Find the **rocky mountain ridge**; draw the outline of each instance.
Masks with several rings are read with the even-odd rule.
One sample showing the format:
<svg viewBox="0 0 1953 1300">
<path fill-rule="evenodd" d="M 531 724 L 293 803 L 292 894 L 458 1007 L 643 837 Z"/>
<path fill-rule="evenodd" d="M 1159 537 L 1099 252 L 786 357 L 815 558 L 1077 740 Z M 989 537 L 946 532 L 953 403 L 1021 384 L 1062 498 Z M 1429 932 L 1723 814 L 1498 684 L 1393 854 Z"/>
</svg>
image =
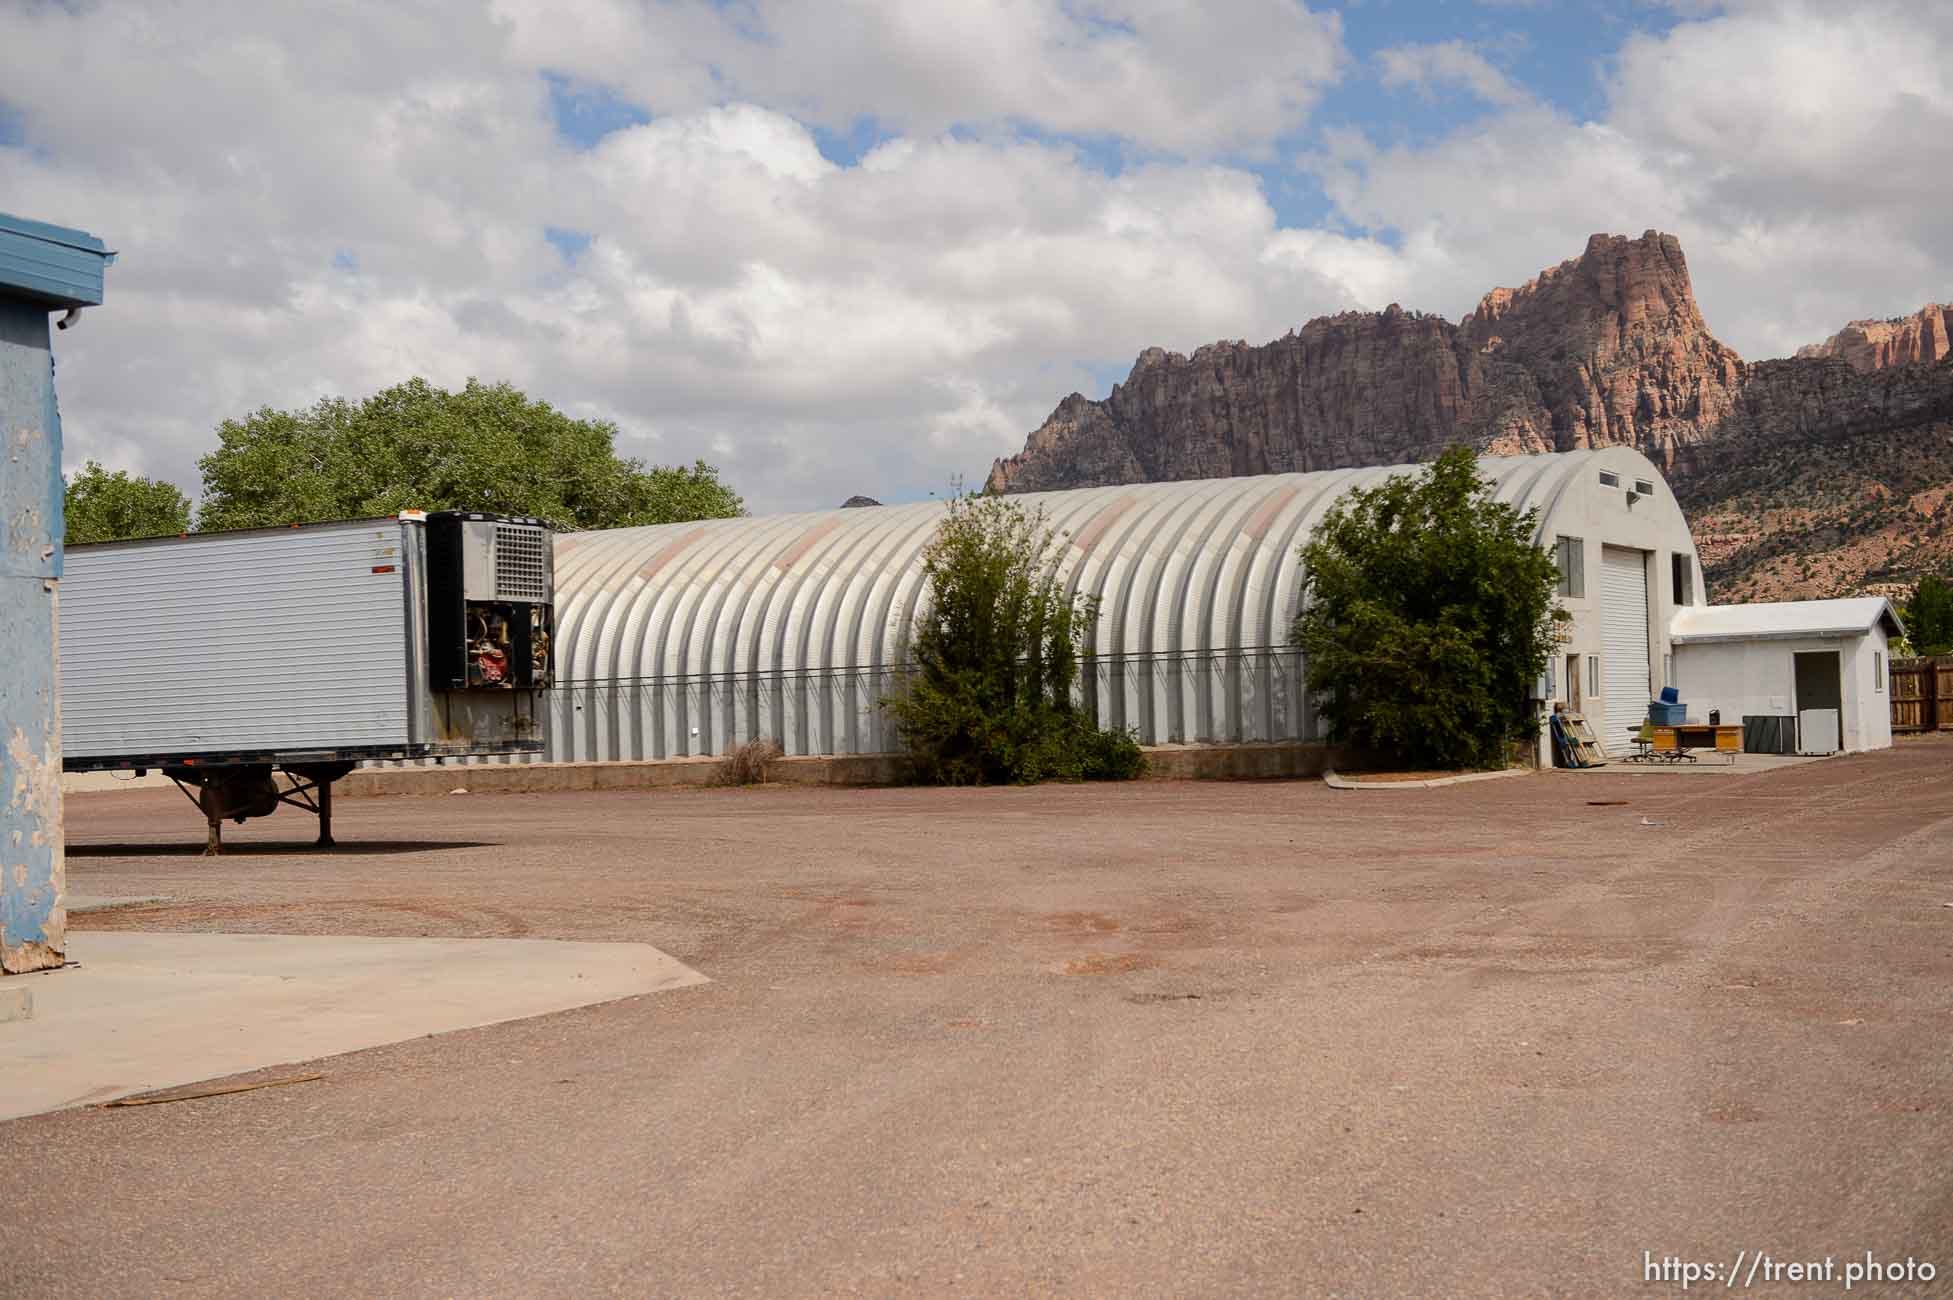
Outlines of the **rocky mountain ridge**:
<svg viewBox="0 0 1953 1300">
<path fill-rule="evenodd" d="M 1495 452 L 1516 453 L 1629 443 L 1671 468 L 1727 414 L 1744 377 L 1742 359 L 1709 334 L 1695 303 L 1682 249 L 1675 237 L 1650 231 L 1638 239 L 1595 234 L 1584 252 L 1515 289 L 1495 289 L 1460 323 L 1392 305 L 1380 312 L 1349 312 L 1317 319 L 1265 346 L 1218 342 L 1187 356 L 1154 348 L 1141 353 L 1128 379 L 1098 403 L 1073 393 L 1029 439 L 1024 452 L 994 464 L 988 486 L 1004 492 L 1128 482 L 1333 468 L 1415 460 L 1462 440 Z"/>
<path fill-rule="evenodd" d="M 1795 353 L 1796 359 L 1841 358 L 1861 373 L 1911 363 L 1931 364 L 1953 355 L 1953 304 L 1929 304 L 1909 316 L 1877 320 L 1854 320 L 1823 343 L 1804 346 Z"/>
<path fill-rule="evenodd" d="M 1595 234 L 1582 253 L 1515 289 L 1494 289 L 1459 323 L 1398 307 L 1319 318 L 1268 344 L 1216 343 L 1185 355 L 1149 348 L 1103 402 L 1072 393 L 1030 437 L 1023 452 L 995 462 L 987 486 L 1005 492 L 1412 462 L 1460 441 L 1500 455 L 1630 444 L 1662 466 L 1696 526 L 1708 576 L 1719 597 L 1834 594 L 1901 566 L 1953 561 L 1953 539 L 1937 536 L 1938 483 L 1953 484 L 1953 443 L 1931 431 L 1953 424 L 1953 361 L 1943 361 L 1946 317 L 1923 312 L 1896 322 L 1860 322 L 1796 358 L 1748 364 L 1710 333 L 1694 298 L 1685 258 L 1675 237 L 1650 230 L 1637 239 Z M 1909 528 L 1891 503 L 1901 498 L 1928 503 L 1914 544 L 1864 546 L 1866 534 Z M 1832 470 L 1820 484 L 1805 476 L 1818 463 Z M 1828 506 L 1799 505 L 1798 495 L 1823 497 Z"/>
</svg>

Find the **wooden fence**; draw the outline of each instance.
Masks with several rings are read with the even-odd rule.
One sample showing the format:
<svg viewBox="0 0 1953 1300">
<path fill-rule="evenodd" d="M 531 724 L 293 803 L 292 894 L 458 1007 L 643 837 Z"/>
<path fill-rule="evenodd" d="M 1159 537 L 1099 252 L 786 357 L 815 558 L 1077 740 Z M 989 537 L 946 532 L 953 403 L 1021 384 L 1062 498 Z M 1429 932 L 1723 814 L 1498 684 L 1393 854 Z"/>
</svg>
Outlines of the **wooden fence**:
<svg viewBox="0 0 1953 1300">
<path fill-rule="evenodd" d="M 1896 659 L 1890 663 L 1890 695 L 1893 732 L 1953 731 L 1953 655 L 1928 658 Z"/>
</svg>

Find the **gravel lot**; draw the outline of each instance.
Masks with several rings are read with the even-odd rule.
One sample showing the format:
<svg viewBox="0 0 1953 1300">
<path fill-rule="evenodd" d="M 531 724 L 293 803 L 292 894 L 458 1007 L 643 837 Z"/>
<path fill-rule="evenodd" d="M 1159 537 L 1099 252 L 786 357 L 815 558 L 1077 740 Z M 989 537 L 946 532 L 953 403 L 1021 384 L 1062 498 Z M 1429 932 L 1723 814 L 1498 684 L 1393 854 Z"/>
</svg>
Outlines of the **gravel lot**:
<svg viewBox="0 0 1953 1300">
<path fill-rule="evenodd" d="M 64 1112 L 0 1125 L 0 1153 L 17 1189 L 0 1218 L 0 1292 L 92 1295 L 965 1294 L 1299 1295 L 1670 1294 L 1681 1285 L 1644 1282 L 1644 1251 L 1728 1267 L 1742 1250 L 1788 1259 L 1930 1260 L 1935 1286 L 1854 1287 L 1853 1295 L 1953 1293 L 1953 742 L 1935 740 L 1765 775 L 1712 780 L 1563 772 L 1427 790 L 1339 793 L 1315 783 L 1177 784 L 969 791 L 764 789 L 355 800 L 338 805 L 339 850 L 317 854 L 297 813 L 227 829 L 228 857 L 205 861 L 195 812 L 172 790 L 70 797 L 70 890 L 173 901 L 76 917 L 75 927 L 648 941 L 711 977 L 702 987 L 330 1058 L 323 1083 L 136 1110 Z"/>
</svg>

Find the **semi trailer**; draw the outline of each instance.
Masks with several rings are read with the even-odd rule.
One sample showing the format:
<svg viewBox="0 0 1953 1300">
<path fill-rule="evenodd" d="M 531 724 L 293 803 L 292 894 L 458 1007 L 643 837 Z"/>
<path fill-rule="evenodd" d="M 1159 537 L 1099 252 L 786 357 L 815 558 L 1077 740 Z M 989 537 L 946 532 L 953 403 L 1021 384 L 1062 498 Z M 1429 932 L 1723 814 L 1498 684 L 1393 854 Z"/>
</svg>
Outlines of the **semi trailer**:
<svg viewBox="0 0 1953 1300">
<path fill-rule="evenodd" d="M 284 804 L 316 814 L 319 845 L 333 844 L 331 786 L 361 762 L 531 753 L 543 750 L 543 695 L 553 675 L 554 575 L 551 527 L 540 519 L 462 512 L 404 512 L 397 517 L 71 546 L 67 550 L 59 613 L 64 769 L 71 772 L 160 770 L 199 807 L 207 826 L 206 854 L 221 852 L 223 821 L 268 816 Z"/>
</svg>

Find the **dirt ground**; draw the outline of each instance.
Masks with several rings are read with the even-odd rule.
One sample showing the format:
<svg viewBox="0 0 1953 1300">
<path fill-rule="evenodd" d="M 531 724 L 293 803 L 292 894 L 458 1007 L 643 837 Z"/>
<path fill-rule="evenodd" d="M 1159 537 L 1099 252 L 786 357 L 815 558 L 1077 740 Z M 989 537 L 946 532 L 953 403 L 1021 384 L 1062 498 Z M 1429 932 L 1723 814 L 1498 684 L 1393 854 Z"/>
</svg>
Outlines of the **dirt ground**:
<svg viewBox="0 0 1953 1300">
<path fill-rule="evenodd" d="M 315 853 L 298 814 L 227 829 L 231 855 L 206 861 L 193 811 L 172 791 L 70 797 L 70 891 L 172 900 L 75 918 L 76 927 L 649 941 L 712 978 L 691 989 L 330 1058 L 324 1082 L 166 1106 L 52 1114 L 0 1125 L 0 1163 L 13 1178 L 0 1226 L 0 1294 L 846 1294 L 1427 1295 L 1680 1293 L 1646 1271 L 1667 1256 L 1716 1267 L 1833 1258 L 1833 1283 L 1747 1287 L 1757 1294 L 1840 1292 L 1846 1260 L 1915 1261 L 1914 1284 L 1854 1287 L 1852 1295 L 1953 1293 L 1953 742 L 1933 740 L 1768 774 L 1699 780 L 1566 772 L 1387 794 L 1338 792 L 1313 782 L 958 791 L 758 789 L 342 801 L 337 852 Z"/>
</svg>

